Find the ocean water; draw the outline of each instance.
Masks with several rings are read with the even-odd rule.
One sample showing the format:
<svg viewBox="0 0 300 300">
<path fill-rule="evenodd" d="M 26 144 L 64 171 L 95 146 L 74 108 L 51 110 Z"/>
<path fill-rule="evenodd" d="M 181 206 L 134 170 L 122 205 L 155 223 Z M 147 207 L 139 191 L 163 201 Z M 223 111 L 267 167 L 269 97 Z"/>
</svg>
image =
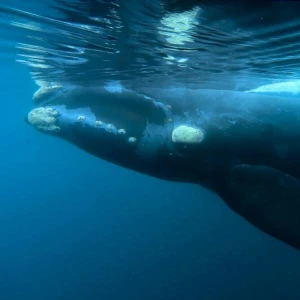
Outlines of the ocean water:
<svg viewBox="0 0 300 300">
<path fill-rule="evenodd" d="M 35 1 L 2 0 L 0 9 L 1 35 L 0 67 L 2 111 L 1 125 L 0 212 L 0 300 L 107 299 L 146 299 L 172 300 L 183 299 L 300 299 L 300 256 L 298 251 L 260 232 L 234 213 L 214 194 L 198 186 L 162 181 L 121 168 L 91 156 L 63 141 L 40 134 L 26 124 L 24 118 L 33 105 L 32 96 L 40 84 L 51 82 L 102 83 L 108 81 L 120 80 L 125 84 L 138 87 L 143 84 L 176 84 L 245 90 L 265 84 L 296 80 L 299 67 L 297 43 L 299 20 L 295 19 L 294 9 L 289 6 L 280 15 L 274 6 L 273 13 L 261 15 L 265 7 L 243 7 L 244 15 L 231 13 L 227 7 L 217 3 L 213 6 L 204 1 L 186 1 L 183 8 L 179 2 L 127 1 L 123 6 L 118 1 L 44 1 L 38 5 Z M 189 11 L 198 17 L 190 25 L 182 21 L 181 36 L 174 36 L 175 29 L 162 29 L 163 34 L 158 33 L 157 28 L 165 26 L 162 21 L 168 10 L 174 12 Z M 263 33 L 254 21 L 269 17 L 267 24 L 260 24 L 269 34 Z M 234 58 L 223 51 L 224 45 L 230 45 Z M 183 29 L 191 27 L 193 31 L 182 34 Z M 202 18 L 198 6 L 207 12 Z M 266 51 L 260 43 L 265 43 Z"/>
</svg>

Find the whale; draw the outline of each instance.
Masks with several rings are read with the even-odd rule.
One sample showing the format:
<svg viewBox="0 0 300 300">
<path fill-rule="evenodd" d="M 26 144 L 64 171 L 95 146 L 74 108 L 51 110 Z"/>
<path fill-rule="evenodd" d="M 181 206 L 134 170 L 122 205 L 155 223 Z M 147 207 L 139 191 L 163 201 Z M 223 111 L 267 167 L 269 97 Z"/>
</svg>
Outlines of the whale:
<svg viewBox="0 0 300 300">
<path fill-rule="evenodd" d="M 272 96 L 234 91 L 180 88 L 138 88 L 134 90 L 118 86 L 91 86 L 87 87 L 75 86 L 70 87 L 58 86 L 34 94 L 35 106 L 25 118 L 26 122 L 42 133 L 60 138 L 99 158 L 131 170 L 168 181 L 198 184 L 219 195 L 231 209 L 261 231 L 295 248 L 300 250 L 300 100 L 290 97 Z"/>
</svg>

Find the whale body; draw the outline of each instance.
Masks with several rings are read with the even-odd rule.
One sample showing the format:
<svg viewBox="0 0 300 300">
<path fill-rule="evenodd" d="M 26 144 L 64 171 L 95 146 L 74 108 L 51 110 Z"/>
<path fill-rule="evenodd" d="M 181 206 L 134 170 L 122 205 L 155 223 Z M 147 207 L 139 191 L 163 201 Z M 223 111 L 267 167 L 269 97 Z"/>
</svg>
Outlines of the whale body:
<svg viewBox="0 0 300 300">
<path fill-rule="evenodd" d="M 122 88 L 92 87 L 62 87 L 43 94 L 34 109 L 26 116 L 26 121 L 41 132 L 61 138 L 100 158 L 135 171 L 166 180 L 199 184 L 215 192 L 236 212 L 262 231 L 300 250 L 300 101 L 292 98 L 260 95 L 233 91 L 211 90 L 196 90 L 184 88 L 141 88 L 137 91 Z"/>
</svg>

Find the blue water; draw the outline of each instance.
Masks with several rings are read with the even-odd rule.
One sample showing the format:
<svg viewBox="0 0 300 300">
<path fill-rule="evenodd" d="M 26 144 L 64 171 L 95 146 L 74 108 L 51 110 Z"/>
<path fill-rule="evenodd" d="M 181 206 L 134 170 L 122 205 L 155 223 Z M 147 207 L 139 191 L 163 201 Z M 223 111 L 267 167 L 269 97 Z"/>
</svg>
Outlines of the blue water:
<svg viewBox="0 0 300 300">
<path fill-rule="evenodd" d="M 102 161 L 85 153 L 64 141 L 42 135 L 24 123 L 24 118 L 32 106 L 31 98 L 37 87 L 32 79 L 27 67 L 0 55 L 1 101 L 1 113 L 0 224 L 0 300 L 101 299 L 109 300 L 122 299 L 139 300 L 222 299 L 300 299 L 300 257 L 299 252 L 257 230 L 227 208 L 217 196 L 198 186 L 166 182 L 132 172 Z"/>
</svg>

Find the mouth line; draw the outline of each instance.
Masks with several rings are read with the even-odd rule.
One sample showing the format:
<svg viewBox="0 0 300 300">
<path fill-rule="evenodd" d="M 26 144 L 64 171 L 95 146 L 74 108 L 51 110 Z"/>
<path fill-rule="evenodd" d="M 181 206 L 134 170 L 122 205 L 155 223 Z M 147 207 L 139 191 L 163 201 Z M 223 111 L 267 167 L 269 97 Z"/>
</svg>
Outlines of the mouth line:
<svg viewBox="0 0 300 300">
<path fill-rule="evenodd" d="M 60 135 L 64 130 L 66 128 L 70 126 L 79 126 L 83 129 L 88 126 L 91 129 L 96 129 L 103 130 L 108 133 L 117 136 L 124 136 L 129 144 L 134 144 L 137 142 L 137 138 L 133 136 L 129 136 L 124 128 L 118 128 L 111 123 L 106 123 L 100 120 L 97 120 L 94 114 L 89 111 L 85 114 L 80 114 L 75 110 L 70 113 L 69 109 L 67 114 L 64 113 L 66 109 L 62 107 L 39 107 L 30 111 L 26 119 L 26 122 L 42 133 L 53 135 Z"/>
</svg>

